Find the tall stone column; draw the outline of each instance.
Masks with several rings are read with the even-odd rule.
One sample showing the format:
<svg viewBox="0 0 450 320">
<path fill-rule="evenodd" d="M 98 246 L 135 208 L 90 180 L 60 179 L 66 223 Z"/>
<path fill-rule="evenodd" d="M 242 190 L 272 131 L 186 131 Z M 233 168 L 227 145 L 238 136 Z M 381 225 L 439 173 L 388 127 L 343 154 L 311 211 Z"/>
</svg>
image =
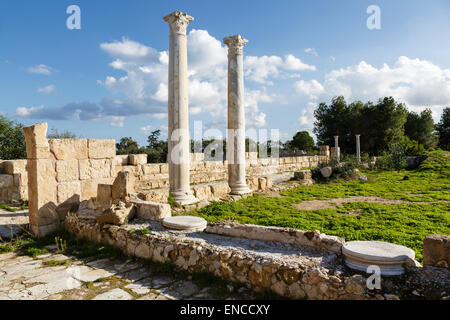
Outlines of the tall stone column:
<svg viewBox="0 0 450 320">
<path fill-rule="evenodd" d="M 356 154 L 358 163 L 361 162 L 360 149 L 360 136 L 358 133 L 356 136 Z"/>
<path fill-rule="evenodd" d="M 191 204 L 200 201 L 194 197 L 190 188 L 190 152 L 189 129 L 188 92 L 188 78 L 187 45 L 186 29 L 189 23 L 194 20 L 193 17 L 179 11 L 176 11 L 163 18 L 170 26 L 169 72 L 168 77 L 168 156 L 169 170 L 170 192 L 177 203 L 181 205 Z"/>
<path fill-rule="evenodd" d="M 340 159 L 338 143 L 338 136 L 334 136 L 335 142 L 335 158 L 338 163 Z"/>
<path fill-rule="evenodd" d="M 246 183 L 246 167 L 245 144 L 245 121 L 244 98 L 244 84 L 243 61 L 243 47 L 248 41 L 240 35 L 237 35 L 228 37 L 223 40 L 228 47 L 228 130 L 227 149 L 228 171 L 228 177 L 231 194 L 245 194 L 251 192 Z"/>
</svg>

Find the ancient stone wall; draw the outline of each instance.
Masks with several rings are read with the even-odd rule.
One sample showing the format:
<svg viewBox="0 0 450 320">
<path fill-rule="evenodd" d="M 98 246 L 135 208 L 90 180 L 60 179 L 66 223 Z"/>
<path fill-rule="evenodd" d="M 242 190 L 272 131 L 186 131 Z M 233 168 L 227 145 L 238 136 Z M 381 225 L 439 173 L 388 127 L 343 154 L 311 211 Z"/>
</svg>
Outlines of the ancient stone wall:
<svg viewBox="0 0 450 320">
<path fill-rule="evenodd" d="M 114 140 L 76 139 L 46 139 L 47 123 L 43 123 L 24 128 L 27 152 L 28 189 L 30 228 L 35 235 L 41 236 L 53 231 L 59 227 L 60 220 L 64 219 L 68 211 L 82 200 L 86 200 L 96 196 L 98 184 L 113 182 L 115 175 L 113 160 L 116 156 Z"/>
<path fill-rule="evenodd" d="M 24 200 L 28 200 L 28 177 L 26 168 L 27 160 L 10 160 L 6 161 L 0 161 L 0 203 L 11 203 L 17 201 Z"/>
</svg>

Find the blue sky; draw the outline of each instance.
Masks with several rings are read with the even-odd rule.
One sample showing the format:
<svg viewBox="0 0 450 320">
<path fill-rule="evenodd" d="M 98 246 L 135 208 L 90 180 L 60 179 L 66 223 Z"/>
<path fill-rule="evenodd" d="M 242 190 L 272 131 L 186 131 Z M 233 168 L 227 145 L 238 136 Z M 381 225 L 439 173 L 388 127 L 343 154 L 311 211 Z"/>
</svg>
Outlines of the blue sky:
<svg viewBox="0 0 450 320">
<path fill-rule="evenodd" d="M 443 107 L 450 106 L 450 1 L 386 1 L 382 0 L 326 1 L 146 1 L 142 0 L 124 1 L 2 0 L 0 6 L 0 113 L 27 125 L 45 121 L 59 130 L 68 130 L 82 137 L 119 139 L 129 135 L 143 145 L 150 131 L 167 128 L 167 59 L 169 27 L 161 18 L 175 10 L 186 12 L 196 18 L 188 27 L 189 79 L 191 122 L 202 120 L 205 129 L 212 128 L 224 130 L 226 126 L 226 49 L 221 40 L 226 36 L 240 34 L 250 41 L 245 48 L 246 117 L 248 128 L 280 129 L 283 141 L 301 130 L 312 130 L 314 120 L 313 111 L 319 102 L 329 102 L 332 97 L 343 94 L 348 100 L 374 100 L 390 94 L 406 103 L 411 110 L 419 111 L 427 107 L 432 109 L 435 120 L 439 119 Z M 81 30 L 68 30 L 66 8 L 73 3 L 81 8 Z M 381 30 L 369 30 L 366 25 L 368 6 L 375 4 L 381 8 Z"/>
</svg>

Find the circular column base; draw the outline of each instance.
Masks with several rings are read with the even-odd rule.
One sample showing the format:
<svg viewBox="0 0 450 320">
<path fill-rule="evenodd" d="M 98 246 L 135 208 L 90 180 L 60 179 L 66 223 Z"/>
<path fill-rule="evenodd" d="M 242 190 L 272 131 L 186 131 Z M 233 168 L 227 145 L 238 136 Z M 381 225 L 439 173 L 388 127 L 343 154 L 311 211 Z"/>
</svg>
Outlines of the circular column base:
<svg viewBox="0 0 450 320">
<path fill-rule="evenodd" d="M 197 198 L 190 192 L 178 191 L 180 192 L 169 192 L 172 194 L 174 201 L 178 204 L 182 206 L 187 205 L 189 205 L 200 202 L 201 201 Z"/>
</svg>

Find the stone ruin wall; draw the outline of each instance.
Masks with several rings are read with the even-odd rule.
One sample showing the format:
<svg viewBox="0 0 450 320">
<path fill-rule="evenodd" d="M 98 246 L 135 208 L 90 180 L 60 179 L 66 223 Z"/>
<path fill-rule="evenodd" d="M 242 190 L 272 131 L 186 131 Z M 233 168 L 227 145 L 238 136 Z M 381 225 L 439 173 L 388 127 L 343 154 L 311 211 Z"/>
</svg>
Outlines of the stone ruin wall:
<svg viewBox="0 0 450 320">
<path fill-rule="evenodd" d="M 135 176 L 137 185 L 136 189 L 148 190 L 147 194 L 148 200 L 163 201 L 167 199 L 168 191 L 151 192 L 150 189 L 169 188 L 168 163 L 147 163 L 147 155 L 116 155 L 115 140 L 81 139 L 49 139 L 47 142 L 49 146 L 48 153 L 42 160 L 50 160 L 53 169 L 48 171 L 49 186 L 53 186 L 54 204 L 61 204 L 74 195 L 79 195 L 81 201 L 96 197 L 98 184 L 111 184 L 119 171 L 131 172 Z M 262 190 L 271 185 L 267 177 L 276 173 L 291 172 L 302 169 L 318 167 L 319 163 L 328 161 L 330 152 L 321 152 L 321 156 L 305 156 L 274 158 L 257 158 L 257 152 L 246 153 L 247 184 L 253 191 Z M 198 193 L 209 193 L 197 184 L 210 183 L 214 185 L 212 192 L 216 191 L 217 196 L 227 193 L 228 166 L 226 161 L 205 161 L 203 153 L 191 153 L 190 179 L 193 189 Z M 0 160 L 0 203 L 9 203 L 28 200 L 28 179 L 27 160 L 12 160 L 4 161 Z"/>
<path fill-rule="evenodd" d="M 12 160 L 10 161 L 0 160 L 0 203 L 9 203 L 22 200 L 28 200 L 28 176 L 26 168 L 27 160 Z"/>
</svg>

